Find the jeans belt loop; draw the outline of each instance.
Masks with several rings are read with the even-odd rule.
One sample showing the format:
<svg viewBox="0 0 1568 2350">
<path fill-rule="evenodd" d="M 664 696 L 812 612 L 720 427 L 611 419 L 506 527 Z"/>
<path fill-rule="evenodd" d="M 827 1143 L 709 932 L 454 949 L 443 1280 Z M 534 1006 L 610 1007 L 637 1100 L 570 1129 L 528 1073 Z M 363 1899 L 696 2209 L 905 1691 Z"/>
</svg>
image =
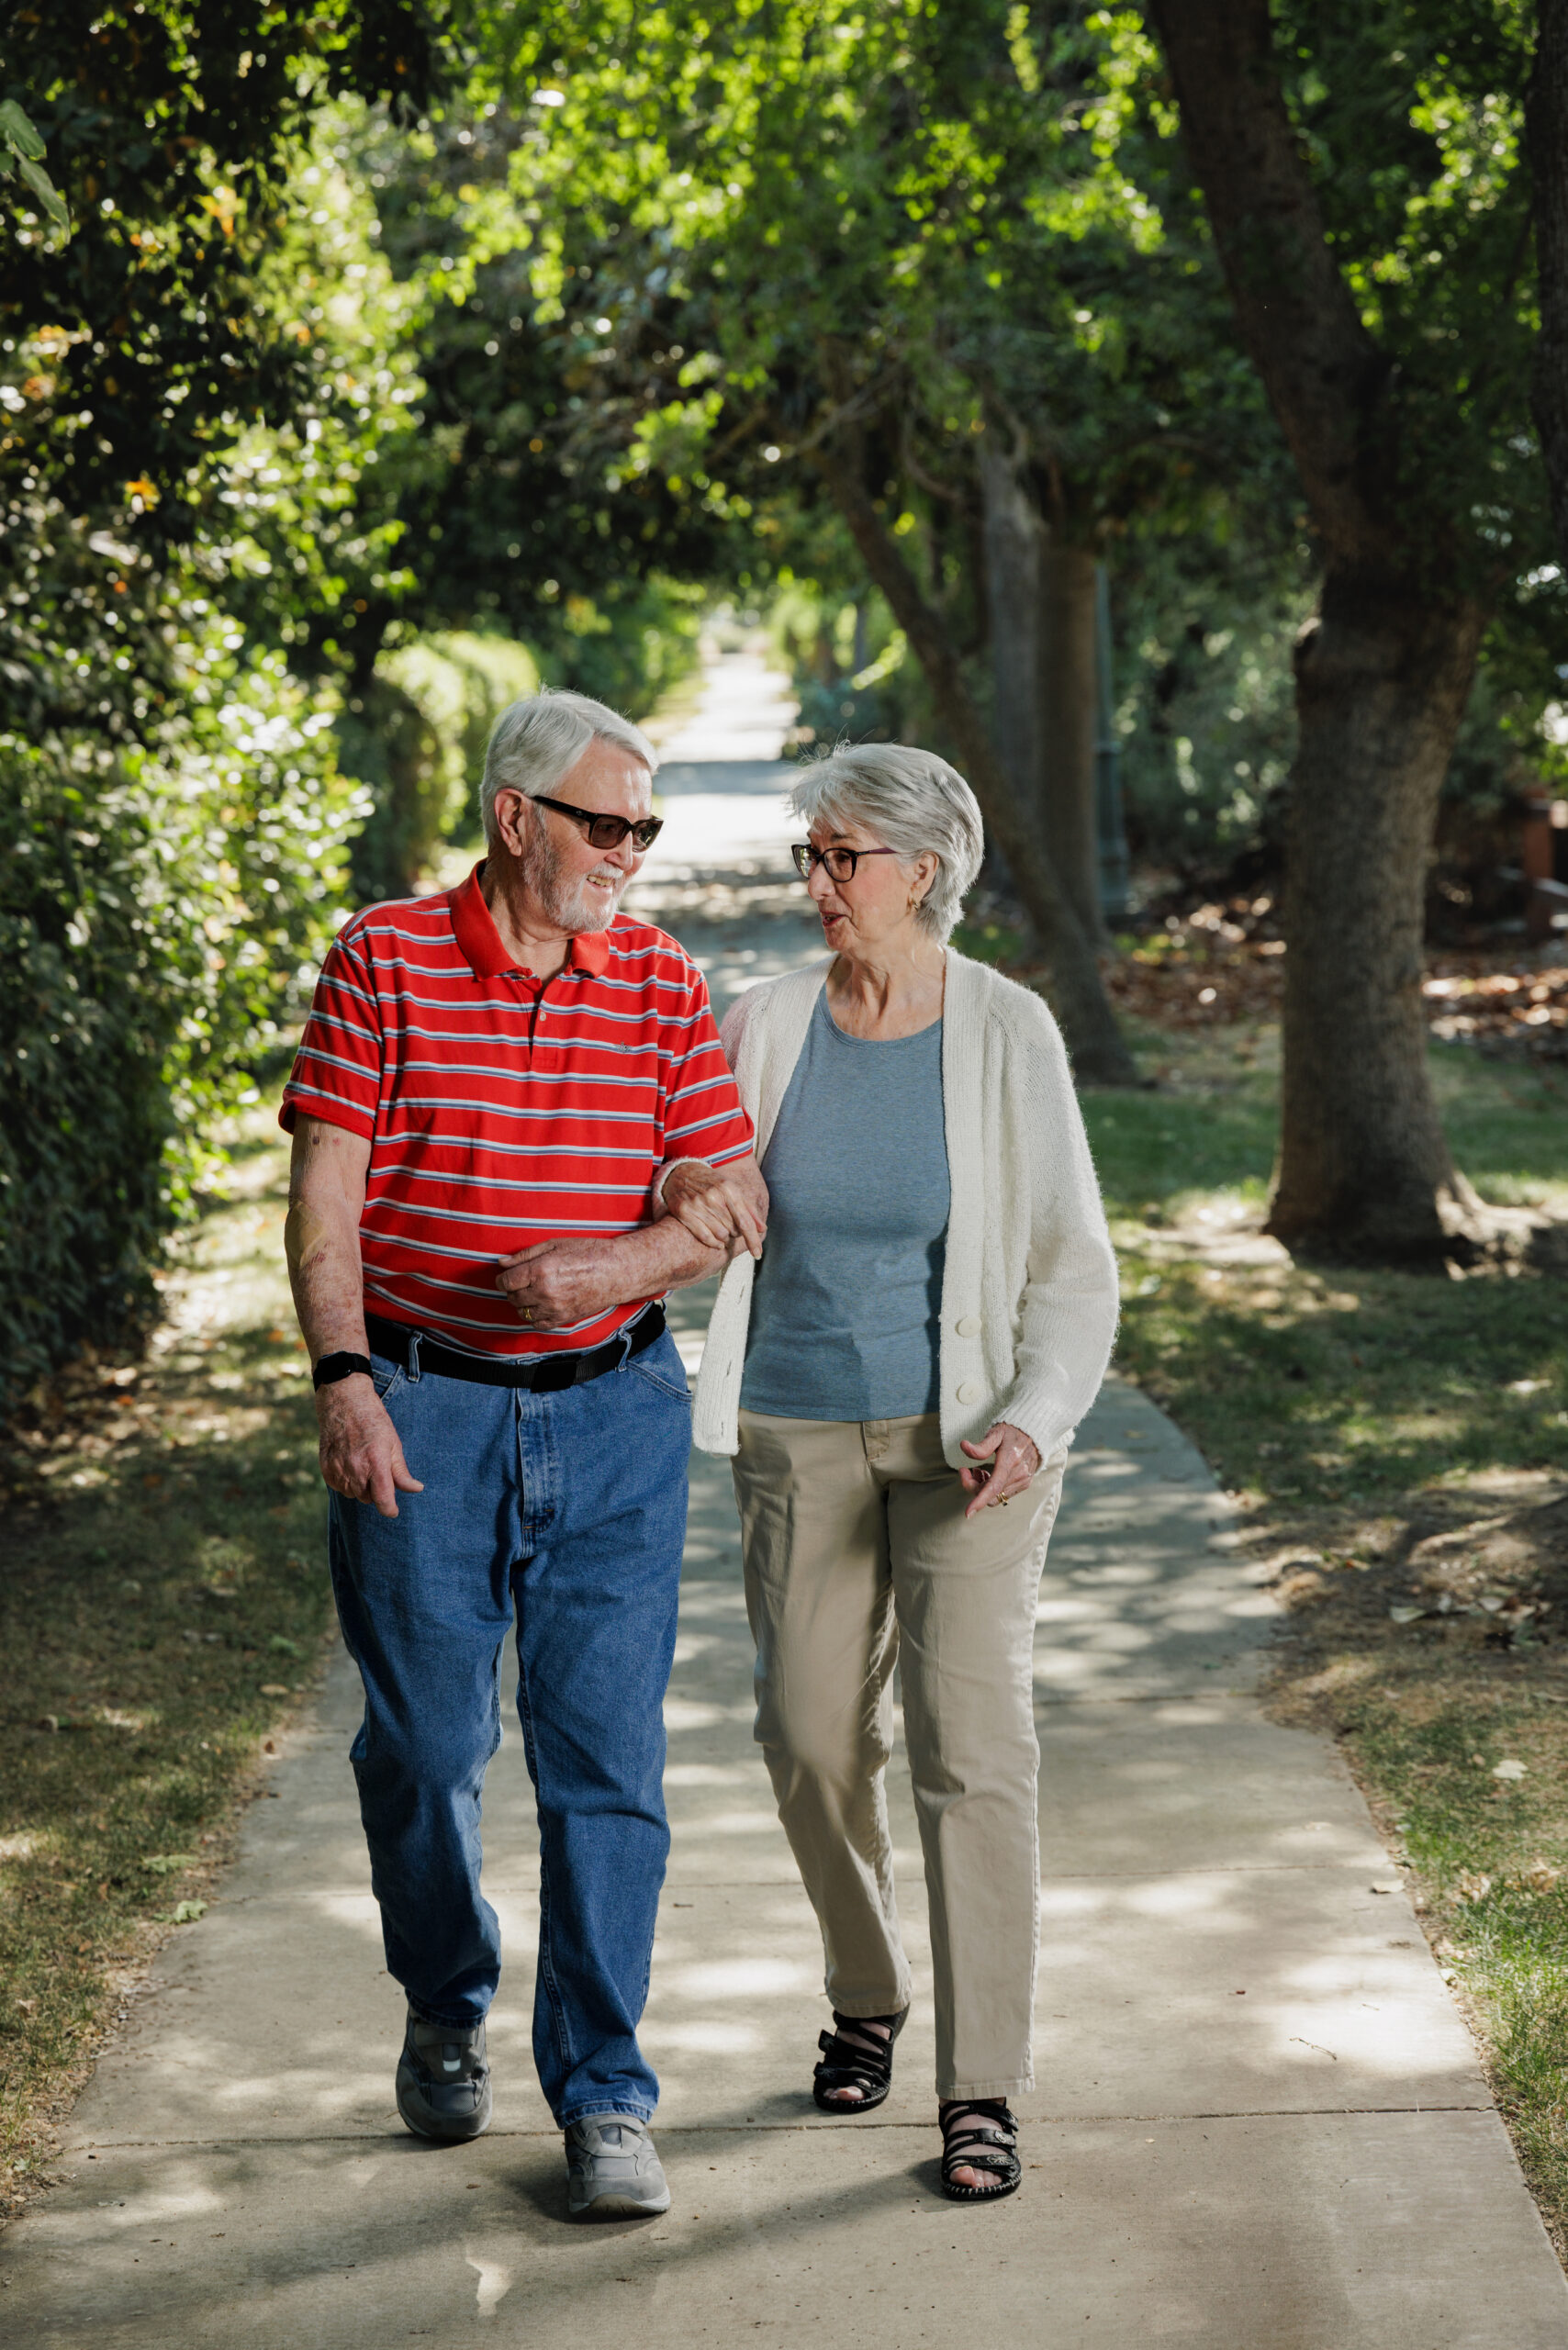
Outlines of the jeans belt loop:
<svg viewBox="0 0 1568 2350">
<path fill-rule="evenodd" d="M 407 1374 L 409 1383 L 419 1383 L 421 1377 L 419 1361 L 419 1351 L 421 1335 L 417 1331 L 410 1331 L 409 1339 Z"/>
</svg>

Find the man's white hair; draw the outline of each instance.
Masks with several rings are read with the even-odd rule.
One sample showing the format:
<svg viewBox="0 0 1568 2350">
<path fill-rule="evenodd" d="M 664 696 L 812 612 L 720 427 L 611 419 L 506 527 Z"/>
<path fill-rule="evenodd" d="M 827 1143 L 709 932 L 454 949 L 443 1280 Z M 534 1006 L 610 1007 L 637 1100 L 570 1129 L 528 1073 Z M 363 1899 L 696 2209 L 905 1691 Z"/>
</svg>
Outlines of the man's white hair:
<svg viewBox="0 0 1568 2350">
<path fill-rule="evenodd" d="M 498 789 L 512 789 L 530 798 L 550 795 L 597 737 L 616 744 L 638 757 L 653 774 L 659 763 L 654 746 L 633 722 L 596 700 L 574 692 L 545 689 L 512 703 L 497 718 L 489 737 L 480 793 L 481 809 L 487 839 L 496 838 L 495 800 Z"/>
<path fill-rule="evenodd" d="M 872 744 L 844 748 L 807 766 L 790 797 L 791 811 L 808 828 L 818 822 L 865 827 L 908 863 L 929 852 L 939 859 L 935 878 L 916 911 L 916 922 L 944 943 L 958 919 L 963 900 L 978 874 L 984 852 L 983 820 L 972 789 L 952 767 L 933 753 L 897 745 Z"/>
</svg>

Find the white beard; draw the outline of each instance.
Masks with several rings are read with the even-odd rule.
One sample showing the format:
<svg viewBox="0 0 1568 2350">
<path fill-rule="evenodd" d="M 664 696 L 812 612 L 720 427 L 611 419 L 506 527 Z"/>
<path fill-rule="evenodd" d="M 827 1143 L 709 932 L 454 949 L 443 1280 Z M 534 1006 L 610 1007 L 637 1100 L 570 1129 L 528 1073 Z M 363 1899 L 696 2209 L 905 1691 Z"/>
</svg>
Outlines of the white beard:
<svg viewBox="0 0 1568 2350">
<path fill-rule="evenodd" d="M 538 811 L 534 811 L 532 834 L 521 862 L 521 878 L 548 921 L 565 934 L 600 932 L 609 926 L 618 908 L 620 897 L 630 876 L 619 867 L 598 867 L 598 876 L 613 888 L 589 888 L 593 875 L 572 878 L 565 874 L 559 849 Z"/>
</svg>

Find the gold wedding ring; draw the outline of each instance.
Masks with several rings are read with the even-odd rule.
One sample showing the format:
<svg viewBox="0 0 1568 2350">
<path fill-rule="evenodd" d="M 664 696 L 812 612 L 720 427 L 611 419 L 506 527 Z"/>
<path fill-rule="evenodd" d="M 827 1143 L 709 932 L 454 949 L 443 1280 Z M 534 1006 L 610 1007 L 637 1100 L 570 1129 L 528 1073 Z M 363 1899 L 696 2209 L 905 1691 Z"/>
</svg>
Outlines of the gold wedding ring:
<svg viewBox="0 0 1568 2350">
<path fill-rule="evenodd" d="M 532 1306 L 524 1306 L 521 1311 L 521 1319 L 528 1324 L 532 1324 L 533 1319 L 533 1310 Z"/>
</svg>

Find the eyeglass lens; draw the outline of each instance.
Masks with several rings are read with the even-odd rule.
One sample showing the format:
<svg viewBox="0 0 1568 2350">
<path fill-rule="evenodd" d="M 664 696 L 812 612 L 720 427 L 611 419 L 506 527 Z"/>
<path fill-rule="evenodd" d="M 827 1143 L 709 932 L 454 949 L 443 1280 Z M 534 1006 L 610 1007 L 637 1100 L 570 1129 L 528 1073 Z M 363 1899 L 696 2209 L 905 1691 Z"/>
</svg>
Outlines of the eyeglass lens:
<svg viewBox="0 0 1568 2350">
<path fill-rule="evenodd" d="M 809 843 L 792 845 L 791 854 L 797 871 L 802 879 L 809 879 L 812 871 L 819 863 L 824 866 L 832 880 L 841 883 L 853 878 L 860 853 L 842 846 L 831 846 L 823 852 Z"/>
<path fill-rule="evenodd" d="M 609 850 L 618 847 L 629 833 L 639 851 L 646 851 L 662 829 L 662 820 L 652 818 L 633 823 L 615 816 L 601 816 L 594 819 L 588 826 L 588 841 L 597 849 Z"/>
</svg>

